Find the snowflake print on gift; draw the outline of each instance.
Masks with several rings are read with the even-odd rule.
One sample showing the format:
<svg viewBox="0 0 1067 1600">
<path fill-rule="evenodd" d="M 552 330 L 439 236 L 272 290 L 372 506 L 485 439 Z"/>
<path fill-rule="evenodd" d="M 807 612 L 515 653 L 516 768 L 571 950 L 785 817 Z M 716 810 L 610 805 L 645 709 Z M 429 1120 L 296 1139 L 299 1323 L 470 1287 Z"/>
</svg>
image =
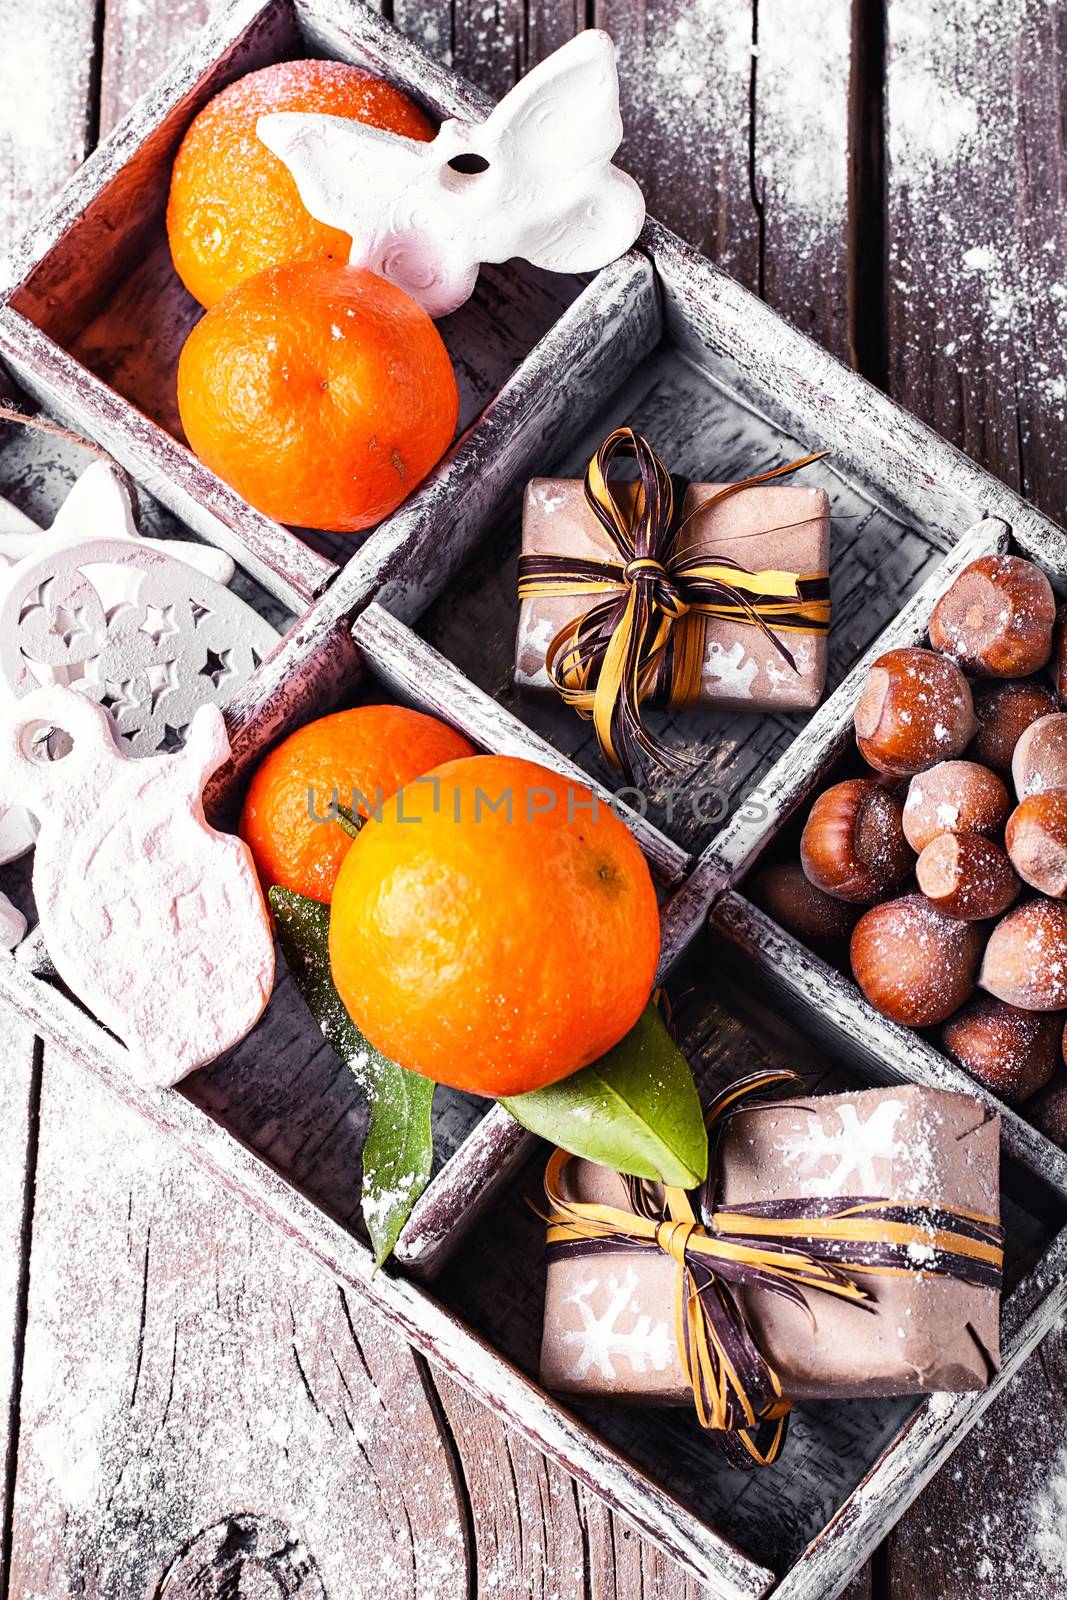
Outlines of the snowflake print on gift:
<svg viewBox="0 0 1067 1600">
<path fill-rule="evenodd" d="M 805 1191 L 816 1196 L 846 1194 L 877 1196 L 883 1192 L 884 1184 L 878 1178 L 875 1165 L 877 1160 L 887 1162 L 893 1149 L 893 1137 L 897 1121 L 904 1108 L 901 1100 L 882 1100 L 868 1117 L 862 1118 L 858 1106 L 847 1102 L 837 1105 L 834 1112 L 839 1124 L 836 1130 L 829 1129 L 822 1118 L 816 1117 L 799 1132 L 789 1137 L 781 1152 L 783 1158 L 805 1179 Z M 830 1163 L 821 1171 L 824 1162 Z"/>
<path fill-rule="evenodd" d="M 765 663 L 765 670 L 773 692 L 777 693 L 783 686 L 789 687 L 795 684 L 798 677 L 810 676 L 815 664 L 813 647 L 808 640 L 802 639 L 798 642 L 789 645 L 794 658 L 795 669 L 783 659 L 779 660 L 770 656 Z"/>
<path fill-rule="evenodd" d="M 562 1330 L 561 1342 L 577 1352 L 569 1376 L 575 1380 L 585 1379 L 592 1367 L 605 1379 L 614 1380 L 617 1375 L 614 1359 L 626 1359 L 634 1373 L 665 1370 L 671 1359 L 672 1346 L 666 1322 L 652 1324 L 649 1315 L 639 1312 L 633 1295 L 640 1282 L 629 1266 L 621 1282 L 613 1275 L 606 1280 L 608 1302 L 598 1317 L 591 1302 L 601 1284 L 599 1279 L 584 1279 L 562 1303 L 577 1306 L 582 1328 Z M 633 1317 L 632 1326 L 625 1330 L 619 1323 L 628 1316 Z"/>
<path fill-rule="evenodd" d="M 554 630 L 550 619 L 525 616 L 521 622 L 517 650 L 517 655 L 520 661 L 524 659 L 528 650 L 539 664 L 533 672 L 523 671 L 520 680 L 524 687 L 550 688 L 551 684 L 546 665 L 547 652 L 551 646 Z"/>
<path fill-rule="evenodd" d="M 759 671 L 759 662 L 745 656 L 744 645 L 738 640 L 728 650 L 718 641 L 713 641 L 708 645 L 703 669 L 705 682 L 713 693 L 738 698 L 753 698 L 753 682 Z"/>
</svg>

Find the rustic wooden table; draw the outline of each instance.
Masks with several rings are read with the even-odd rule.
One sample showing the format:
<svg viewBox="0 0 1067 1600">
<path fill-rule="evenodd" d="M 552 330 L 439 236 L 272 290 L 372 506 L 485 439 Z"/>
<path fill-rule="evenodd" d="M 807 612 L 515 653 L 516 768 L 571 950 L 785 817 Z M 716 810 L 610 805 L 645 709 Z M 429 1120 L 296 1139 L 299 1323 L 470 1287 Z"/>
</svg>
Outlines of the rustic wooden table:
<svg viewBox="0 0 1067 1600">
<path fill-rule="evenodd" d="M 6 1021 L 0 1106 L 0 1415 L 7 1416 L 0 1583 L 17 1598 L 323 1595 L 314 1565 L 351 1574 L 329 1600 L 460 1600 L 463 1596 L 676 1600 L 698 1591 L 666 1560 L 327 1282 L 66 1060 Z M 628 168 L 641 180 L 652 211 L 1052 515 L 1067 512 L 1067 171 L 1063 121 L 1067 4 L 1031 0 L 606 0 L 594 7 L 535 0 L 384 0 L 396 24 L 495 95 L 578 27 L 596 21 L 620 46 Z M 991 1600 L 1067 1596 L 1067 1336 L 1048 1339 L 849 1590 L 850 1600 Z M 210 12 L 205 0 L 0 0 L 0 247 L 18 233 Z"/>
</svg>

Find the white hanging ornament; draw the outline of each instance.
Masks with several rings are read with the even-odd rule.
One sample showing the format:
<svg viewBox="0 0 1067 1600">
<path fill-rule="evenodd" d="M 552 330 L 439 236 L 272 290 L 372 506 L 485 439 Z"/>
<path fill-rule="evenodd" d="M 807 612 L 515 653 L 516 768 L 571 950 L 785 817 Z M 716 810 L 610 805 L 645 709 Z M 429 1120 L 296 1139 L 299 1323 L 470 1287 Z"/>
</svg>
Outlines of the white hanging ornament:
<svg viewBox="0 0 1067 1600">
<path fill-rule="evenodd" d="M 9 541 L 20 539 L 28 540 L 39 538 L 42 531 L 34 521 L 11 502 L 0 496 L 0 556 L 5 557 L 5 565 L 11 559 L 18 559 L 14 556 L 8 557 Z M 12 550 L 17 547 L 12 543 Z"/>
<path fill-rule="evenodd" d="M 419 142 L 351 119 L 320 114 L 276 113 L 258 118 L 257 135 L 291 171 L 304 204 L 312 215 L 352 237 L 351 263 L 384 276 L 412 296 L 434 318 L 461 306 L 473 292 L 480 264 L 522 257 L 536 266 L 561 273 L 597 270 L 627 250 L 640 232 L 646 210 L 637 182 L 610 163 L 623 135 L 614 44 L 606 33 L 587 29 L 531 70 L 480 124 L 448 119 L 431 142 Z"/>
<path fill-rule="evenodd" d="M 37 835 L 36 822 L 30 813 L 21 804 L 0 809 L 0 864 L 5 864 L 19 858 L 32 848 Z"/>
<path fill-rule="evenodd" d="M 262 895 L 247 847 L 237 837 L 215 831 L 205 819 L 201 800 L 206 781 L 231 754 L 222 714 L 216 705 L 201 706 L 193 718 L 184 748 L 174 754 L 132 760 L 117 748 L 105 710 L 69 688 L 51 685 L 0 709 L 0 801 L 24 798 L 41 821 L 33 867 L 33 888 L 44 940 L 59 976 L 87 1007 L 128 1046 L 137 1077 L 152 1088 L 170 1085 L 240 1041 L 254 1025 L 270 996 L 274 974 L 273 943 Z M 67 754 L 50 762 L 40 737 L 50 730 L 62 731 Z"/>
<path fill-rule="evenodd" d="M 191 541 L 139 539 L 130 498 L 120 474 L 106 461 L 95 461 L 79 476 L 48 529 L 40 527 L 10 502 L 0 497 L 0 596 L 43 565 L 42 581 L 46 579 L 58 553 L 95 539 L 119 540 L 172 557 L 221 585 L 233 577 L 234 563 L 224 552 Z M 32 848 L 37 834 L 36 822 L 24 806 L 0 809 L 0 865 L 18 858 Z M 61 673 L 47 675 L 50 681 L 67 681 Z M 22 670 L 18 661 L 12 666 L 17 681 Z M 26 687 L 41 680 L 30 675 Z M 268 646 L 272 648 L 277 636 L 272 634 Z M 214 696 L 201 694 L 197 702 Z"/>
<path fill-rule="evenodd" d="M 130 497 L 119 473 L 105 460 L 93 462 L 77 479 L 48 529 L 41 528 L 9 502 L 0 498 L 0 565 L 10 566 L 28 556 L 39 555 L 93 538 L 129 539 L 179 560 L 223 585 L 233 578 L 234 562 L 228 555 L 210 545 L 184 540 L 141 539 L 134 519 Z"/>
<path fill-rule="evenodd" d="M 21 942 L 25 935 L 27 926 L 26 919 L 4 893 L 0 892 L 0 949 L 11 951 Z"/>
<path fill-rule="evenodd" d="M 242 685 L 279 640 L 274 628 L 222 585 L 139 541 L 107 539 L 81 543 L 22 560 L 3 577 L 0 599 L 0 679 L 17 698 L 40 686 L 55 684 L 80 690 L 109 713 L 123 749 L 139 757 L 179 748 L 196 708 L 206 703 L 220 703 Z"/>
</svg>

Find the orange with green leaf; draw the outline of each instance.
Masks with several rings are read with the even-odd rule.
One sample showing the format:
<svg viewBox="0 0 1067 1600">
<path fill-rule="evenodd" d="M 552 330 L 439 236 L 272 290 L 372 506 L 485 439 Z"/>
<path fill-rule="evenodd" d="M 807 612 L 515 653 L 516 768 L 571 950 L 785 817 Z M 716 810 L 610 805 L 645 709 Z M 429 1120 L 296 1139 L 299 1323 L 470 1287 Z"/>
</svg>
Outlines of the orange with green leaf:
<svg viewBox="0 0 1067 1600">
<path fill-rule="evenodd" d="M 692 1075 L 650 999 L 659 953 L 658 903 L 645 859 L 625 825 L 584 786 L 521 757 L 465 756 L 419 774 L 361 824 L 344 852 L 328 908 L 287 887 L 269 894 L 284 952 L 323 1032 L 360 1082 L 371 1105 L 370 1129 L 363 1155 L 364 1212 L 379 1261 L 389 1253 L 429 1173 L 432 1154 L 431 1106 L 435 1082 L 497 1098 L 522 1124 L 571 1151 L 628 1173 L 690 1188 L 706 1173 L 707 1141 Z"/>
</svg>

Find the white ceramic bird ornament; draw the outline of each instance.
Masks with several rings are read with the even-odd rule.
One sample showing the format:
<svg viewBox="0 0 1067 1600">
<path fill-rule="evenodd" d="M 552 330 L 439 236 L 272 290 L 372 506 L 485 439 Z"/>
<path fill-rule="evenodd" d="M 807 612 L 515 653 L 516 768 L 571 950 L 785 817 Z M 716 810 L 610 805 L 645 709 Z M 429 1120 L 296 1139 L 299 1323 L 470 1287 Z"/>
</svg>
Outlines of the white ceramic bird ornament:
<svg viewBox="0 0 1067 1600">
<path fill-rule="evenodd" d="M 561 273 L 597 270 L 627 250 L 640 232 L 646 210 L 637 182 L 610 163 L 623 135 L 614 44 L 605 32 L 587 29 L 532 69 L 482 122 L 445 121 L 432 142 L 420 142 L 346 118 L 321 114 L 275 113 L 258 118 L 257 135 L 291 171 L 304 204 L 314 217 L 348 233 L 353 240 L 350 261 L 396 283 L 436 318 L 459 308 L 473 292 L 480 264 L 522 257 L 536 266 Z"/>
<path fill-rule="evenodd" d="M 274 975 L 273 941 L 259 884 L 248 850 L 239 838 L 213 830 L 203 815 L 202 794 L 206 781 L 231 754 L 222 714 L 213 704 L 196 711 L 184 747 L 176 753 L 132 760 L 117 749 L 106 711 L 83 695 L 63 686 L 48 686 L 0 708 L 0 801 L 25 800 L 41 822 L 33 867 L 33 888 L 46 948 L 60 977 L 87 1007 L 128 1046 L 133 1074 L 151 1088 L 172 1084 L 241 1040 L 257 1021 L 271 993 Z M 50 761 L 45 734 L 61 729 L 69 753 Z"/>
</svg>

